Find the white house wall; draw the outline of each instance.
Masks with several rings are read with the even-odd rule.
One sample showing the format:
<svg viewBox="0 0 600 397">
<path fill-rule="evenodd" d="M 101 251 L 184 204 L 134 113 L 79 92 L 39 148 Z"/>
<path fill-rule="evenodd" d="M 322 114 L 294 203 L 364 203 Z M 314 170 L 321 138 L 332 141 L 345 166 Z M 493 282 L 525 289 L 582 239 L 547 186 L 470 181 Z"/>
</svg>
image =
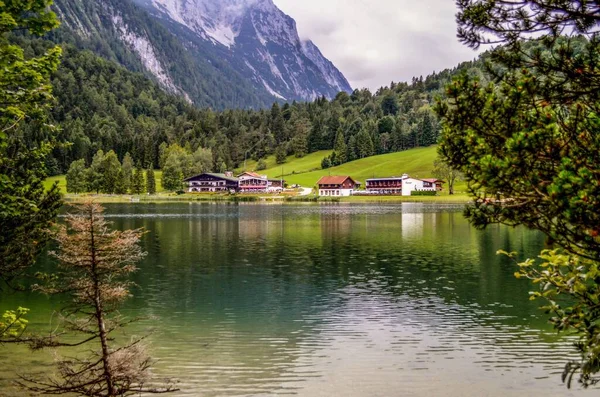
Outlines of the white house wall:
<svg viewBox="0 0 600 397">
<path fill-rule="evenodd" d="M 319 196 L 334 197 L 348 197 L 353 195 L 353 193 L 354 189 L 319 189 Z"/>
</svg>

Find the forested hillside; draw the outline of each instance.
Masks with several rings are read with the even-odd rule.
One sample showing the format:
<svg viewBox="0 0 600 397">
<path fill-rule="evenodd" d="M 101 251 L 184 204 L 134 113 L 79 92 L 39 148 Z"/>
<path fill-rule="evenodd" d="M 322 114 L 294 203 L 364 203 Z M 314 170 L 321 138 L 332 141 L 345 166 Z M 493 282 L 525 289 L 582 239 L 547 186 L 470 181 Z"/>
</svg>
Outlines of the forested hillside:
<svg viewBox="0 0 600 397">
<path fill-rule="evenodd" d="M 190 49 L 182 44 L 191 40 L 183 31 L 178 38 L 166 29 L 160 22 L 129 0 L 80 1 L 76 0 L 56 0 L 53 7 L 62 23 L 60 28 L 48 35 L 48 39 L 60 44 L 68 44 L 80 49 L 88 49 L 103 58 L 116 62 L 132 71 L 144 73 L 170 92 L 186 98 L 197 106 L 218 109 L 235 107 L 250 108 L 261 108 L 273 102 L 274 97 L 264 90 L 256 90 L 252 83 L 231 66 L 226 50 L 210 44 L 197 43 Z"/>
<path fill-rule="evenodd" d="M 334 154 L 323 162 L 324 167 L 336 165 L 356 159 L 434 144 L 439 137 L 439 124 L 430 107 L 435 97 L 458 70 L 472 68 L 474 73 L 481 73 L 470 61 L 456 69 L 435 73 L 424 78 L 415 78 L 409 83 L 394 83 L 373 93 L 366 89 L 356 90 L 351 94 L 341 92 L 332 102 L 322 98 L 310 103 L 273 104 L 269 110 L 233 110 L 217 111 L 195 108 L 179 97 L 165 93 L 157 84 L 143 75 L 131 72 L 113 62 L 100 58 L 92 53 L 66 46 L 61 67 L 52 80 L 56 101 L 52 113 L 52 120 L 60 126 L 59 141 L 66 144 L 56 148 L 48 163 L 51 174 L 65 174 L 71 162 L 83 158 L 89 165 L 96 150 L 115 151 L 120 161 L 128 151 L 136 164 L 145 168 L 159 168 L 159 152 L 169 145 L 180 145 L 189 155 L 202 148 L 211 152 L 214 170 L 239 168 L 247 158 L 259 159 L 274 153 L 283 162 L 287 155 L 301 156 L 320 150 L 335 149 Z M 43 52 L 49 43 L 42 40 L 31 40 L 20 37 L 14 39 L 21 42 L 31 55 Z"/>
</svg>

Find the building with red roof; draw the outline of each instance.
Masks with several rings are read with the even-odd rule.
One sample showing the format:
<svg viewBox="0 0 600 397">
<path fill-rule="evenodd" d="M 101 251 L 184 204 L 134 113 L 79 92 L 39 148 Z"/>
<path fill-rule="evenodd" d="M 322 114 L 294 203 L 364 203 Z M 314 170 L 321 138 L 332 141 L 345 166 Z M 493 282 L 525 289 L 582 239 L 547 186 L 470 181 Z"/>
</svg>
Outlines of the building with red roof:
<svg viewBox="0 0 600 397">
<path fill-rule="evenodd" d="M 322 196 L 342 197 L 351 196 L 354 192 L 354 190 L 360 188 L 360 183 L 356 181 L 349 176 L 324 176 L 317 182 L 319 195 Z"/>
</svg>

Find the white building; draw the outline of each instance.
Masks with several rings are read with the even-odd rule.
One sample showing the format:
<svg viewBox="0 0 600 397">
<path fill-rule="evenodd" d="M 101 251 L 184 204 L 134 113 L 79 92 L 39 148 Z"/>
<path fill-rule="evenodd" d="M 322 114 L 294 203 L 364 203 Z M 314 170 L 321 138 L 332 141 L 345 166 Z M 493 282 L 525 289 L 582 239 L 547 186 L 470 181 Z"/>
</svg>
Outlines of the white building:
<svg viewBox="0 0 600 397">
<path fill-rule="evenodd" d="M 345 197 L 353 195 L 354 190 L 359 188 L 360 184 L 348 176 L 324 176 L 317 182 L 319 195 L 320 196 Z"/>
<path fill-rule="evenodd" d="M 436 191 L 441 190 L 441 183 L 443 182 L 436 179 L 418 179 L 410 177 L 405 174 L 402 178 L 402 196 L 411 196 L 413 191 Z"/>
</svg>

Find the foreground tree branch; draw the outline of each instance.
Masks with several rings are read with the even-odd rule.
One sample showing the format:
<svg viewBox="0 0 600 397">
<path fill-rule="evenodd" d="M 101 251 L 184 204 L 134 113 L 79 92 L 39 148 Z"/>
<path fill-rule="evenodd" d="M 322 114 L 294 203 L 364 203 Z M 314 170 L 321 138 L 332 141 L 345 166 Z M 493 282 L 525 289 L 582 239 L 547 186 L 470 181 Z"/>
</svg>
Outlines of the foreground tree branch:
<svg viewBox="0 0 600 397">
<path fill-rule="evenodd" d="M 438 104 L 436 110 L 442 119 L 443 133 L 439 150 L 443 160 L 463 174 L 475 203 L 466 209 L 466 215 L 476 227 L 483 228 L 490 224 L 523 225 L 546 234 L 549 245 L 560 249 L 542 252 L 539 259 L 523 262 L 518 276 L 529 278 L 540 285 L 540 290 L 533 292 L 532 297 L 548 300 L 544 310 L 553 315 L 550 320 L 558 331 L 574 333 L 581 340 L 576 344 L 581 360 L 567 364 L 563 381 L 570 387 L 575 374 L 579 374 L 578 381 L 585 387 L 596 384 L 600 370 L 600 280 L 598 269 L 600 262 L 600 2 L 591 0 L 458 0 L 458 37 L 471 47 L 492 43 L 503 44 L 490 52 L 488 70 L 489 85 L 465 73 L 446 88 L 447 100 Z"/>
</svg>

